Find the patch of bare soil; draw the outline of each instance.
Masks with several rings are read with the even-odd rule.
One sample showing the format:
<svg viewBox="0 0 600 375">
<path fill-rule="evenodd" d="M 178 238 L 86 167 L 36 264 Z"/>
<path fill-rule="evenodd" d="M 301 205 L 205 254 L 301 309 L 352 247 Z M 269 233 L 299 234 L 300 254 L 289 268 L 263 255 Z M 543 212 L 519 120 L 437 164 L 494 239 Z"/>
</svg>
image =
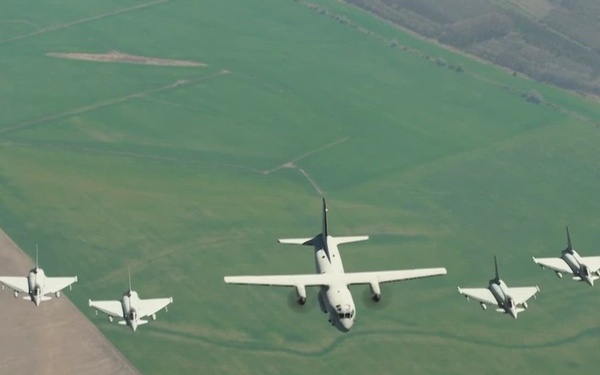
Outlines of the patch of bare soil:
<svg viewBox="0 0 600 375">
<path fill-rule="evenodd" d="M 37 308 L 33 303 L 22 300 L 21 294 L 18 299 L 13 297 L 12 291 L 7 288 L 0 292 L 0 331 L 2 335 L 0 342 L 0 374 L 75 374 L 104 375 L 108 374 L 137 375 L 141 374 L 122 355 L 72 303 L 64 295 L 42 303 Z M 25 276 L 34 264 L 0 228 L 0 274 L 6 276 Z M 58 276 L 50 270 L 46 270 L 50 276 Z M 78 288 L 76 282 L 72 288 Z"/>
<path fill-rule="evenodd" d="M 208 65 L 200 62 L 184 60 L 165 59 L 161 58 L 150 57 L 131 55 L 115 51 L 111 51 L 111 52 L 103 54 L 77 53 L 63 53 L 51 52 L 46 54 L 47 56 L 59 58 L 100 62 L 115 62 L 136 64 L 162 66 L 196 67 L 204 67 Z"/>
</svg>

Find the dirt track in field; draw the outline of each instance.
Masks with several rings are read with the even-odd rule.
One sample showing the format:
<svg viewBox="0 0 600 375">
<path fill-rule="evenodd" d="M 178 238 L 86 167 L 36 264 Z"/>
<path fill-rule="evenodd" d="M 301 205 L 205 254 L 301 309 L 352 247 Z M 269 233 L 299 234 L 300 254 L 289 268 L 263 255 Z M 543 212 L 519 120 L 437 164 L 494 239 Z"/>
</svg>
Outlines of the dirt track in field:
<svg viewBox="0 0 600 375">
<path fill-rule="evenodd" d="M 141 56 L 131 55 L 115 51 L 111 51 L 110 53 L 101 54 L 79 53 L 63 53 L 51 52 L 46 54 L 47 56 L 59 58 L 90 61 L 101 62 L 126 63 L 147 65 L 164 66 L 193 67 L 203 67 L 208 66 L 204 63 L 193 61 L 169 59 Z"/>
<path fill-rule="evenodd" d="M 0 374 L 34 374 L 38 375 L 53 374 L 72 374 L 103 375 L 113 374 L 126 375 L 140 374 L 97 329 L 64 295 L 46 302 L 42 302 L 39 307 L 21 298 L 15 299 L 11 289 L 0 290 Z M 0 228 L 0 274 L 4 276 L 26 276 L 27 272 L 33 267 L 33 263 Z M 62 276 L 53 274 L 49 270 L 49 276 Z M 73 287 L 78 287 L 76 282 Z"/>
</svg>

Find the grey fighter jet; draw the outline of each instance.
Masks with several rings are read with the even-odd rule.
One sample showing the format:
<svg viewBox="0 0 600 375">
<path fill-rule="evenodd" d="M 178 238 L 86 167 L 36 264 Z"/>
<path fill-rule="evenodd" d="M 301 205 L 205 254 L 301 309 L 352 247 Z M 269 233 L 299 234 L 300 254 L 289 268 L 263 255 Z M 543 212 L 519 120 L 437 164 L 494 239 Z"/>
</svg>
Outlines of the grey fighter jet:
<svg viewBox="0 0 600 375">
<path fill-rule="evenodd" d="M 148 323 L 148 320 L 141 319 L 149 315 L 154 320 L 156 320 L 156 312 L 164 308 L 168 311 L 167 306 L 173 302 L 173 298 L 139 299 L 137 292 L 133 291 L 131 285 L 131 275 L 129 271 L 129 289 L 123 295 L 121 301 L 97 301 L 89 300 L 89 306 L 95 308 L 97 315 L 98 310 L 103 312 L 108 315 L 109 322 L 113 322 L 114 317 L 123 319 L 117 324 L 129 326 L 135 333 L 138 326 Z"/>
<path fill-rule="evenodd" d="M 330 323 L 340 331 L 347 332 L 352 328 L 356 319 L 356 311 L 354 302 L 347 285 L 354 284 L 366 284 L 370 285 L 373 300 L 377 302 L 381 299 L 380 283 L 392 282 L 397 281 L 443 275 L 447 273 L 446 268 L 439 268 L 345 273 L 337 245 L 366 240 L 368 236 L 333 237 L 329 234 L 327 222 L 327 205 L 323 198 L 322 215 L 322 232 L 313 237 L 286 239 L 280 239 L 278 243 L 313 246 L 316 265 L 316 274 L 293 275 L 255 276 L 228 276 L 223 279 L 227 283 L 294 287 L 298 296 L 298 304 L 303 305 L 306 301 L 306 286 L 319 286 L 318 301 L 322 312 L 328 315 Z"/>
<path fill-rule="evenodd" d="M 27 277 L 0 277 L 0 281 L 3 290 L 6 285 L 14 290 L 14 296 L 18 297 L 20 293 L 25 293 L 24 299 L 33 302 L 37 307 L 43 301 L 47 301 L 53 298 L 47 294 L 55 294 L 56 298 L 60 297 L 61 290 L 72 284 L 77 281 L 77 276 L 69 277 L 50 277 L 46 276 L 44 270 L 39 267 L 38 260 L 38 250 L 36 245 L 36 263 L 35 268 L 31 269 Z"/>
<path fill-rule="evenodd" d="M 542 269 L 547 268 L 554 270 L 558 277 L 562 279 L 562 273 L 571 274 L 574 280 L 584 282 L 591 286 L 594 286 L 594 281 L 600 278 L 600 256 L 595 256 L 583 257 L 578 254 L 572 246 L 569 230 L 567 225 L 566 229 L 567 233 L 567 240 L 568 244 L 566 249 L 562 250 L 560 257 L 554 258 L 537 258 L 533 257 L 534 262 L 542 267 Z"/>
<path fill-rule="evenodd" d="M 487 310 L 487 304 L 494 305 L 498 307 L 495 311 L 508 314 L 517 320 L 517 314 L 528 308 L 527 300 L 534 296 L 539 290 L 538 286 L 530 287 L 519 287 L 509 288 L 504 281 L 500 280 L 496 257 L 494 257 L 495 263 L 495 278 L 490 280 L 487 288 L 458 288 L 459 293 L 464 295 L 467 299 L 472 298 L 479 301 L 483 310 Z"/>
</svg>

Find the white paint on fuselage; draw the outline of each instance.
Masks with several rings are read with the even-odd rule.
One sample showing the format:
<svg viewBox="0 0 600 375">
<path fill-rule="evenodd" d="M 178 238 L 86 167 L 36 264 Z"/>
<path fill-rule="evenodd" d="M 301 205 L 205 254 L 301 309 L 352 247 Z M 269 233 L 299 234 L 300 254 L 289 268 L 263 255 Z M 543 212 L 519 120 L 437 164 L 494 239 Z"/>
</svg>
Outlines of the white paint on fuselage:
<svg viewBox="0 0 600 375">
<path fill-rule="evenodd" d="M 137 292 L 133 291 L 128 291 L 123 294 L 122 301 L 123 317 L 127 324 L 127 325 L 131 327 L 133 331 L 136 331 L 138 324 L 138 320 L 137 307 L 141 303 Z"/>
<path fill-rule="evenodd" d="M 502 308 L 509 314 L 516 319 L 517 315 L 516 305 L 509 293 L 509 289 L 505 283 L 501 280 L 496 281 L 492 280 L 488 288 L 494 296 L 498 304 L 498 307 Z"/>
<path fill-rule="evenodd" d="M 40 268 L 36 268 L 31 270 L 27 278 L 28 280 L 29 294 L 32 300 L 37 307 L 41 301 L 41 297 L 45 294 L 44 291 L 45 286 L 46 278 L 44 271 Z"/>
<path fill-rule="evenodd" d="M 587 266 L 583 263 L 583 260 L 579 254 L 573 249 L 571 252 L 566 251 L 562 253 L 562 258 L 567 264 L 571 269 L 574 276 L 579 276 L 583 282 L 584 281 L 590 285 L 593 285 L 594 279 L 589 270 Z"/>
<path fill-rule="evenodd" d="M 331 323 L 339 330 L 343 332 L 348 332 L 352 327 L 356 319 L 356 313 L 354 301 L 347 285 L 342 283 L 338 284 L 335 283 L 328 286 L 321 286 L 321 295 Z M 324 247 L 328 249 L 329 257 L 327 256 L 327 252 L 324 248 L 315 250 L 316 272 L 322 274 L 344 274 L 344 269 L 343 264 L 336 244 L 330 235 L 323 239 L 326 243 Z"/>
</svg>

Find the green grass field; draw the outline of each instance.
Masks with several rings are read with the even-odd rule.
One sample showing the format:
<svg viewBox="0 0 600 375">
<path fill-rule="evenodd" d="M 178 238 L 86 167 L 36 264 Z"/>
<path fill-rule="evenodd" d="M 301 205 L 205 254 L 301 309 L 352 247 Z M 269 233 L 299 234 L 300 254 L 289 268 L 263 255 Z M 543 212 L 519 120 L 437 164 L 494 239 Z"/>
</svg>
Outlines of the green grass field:
<svg viewBox="0 0 600 375">
<path fill-rule="evenodd" d="M 49 275 L 78 273 L 79 281 L 68 296 L 144 374 L 287 374 L 324 373 L 497 374 L 515 371 L 540 374 L 595 371 L 599 329 L 597 289 L 562 280 L 534 266 L 530 256 L 556 256 L 565 245 L 564 224 L 570 224 L 575 247 L 584 255 L 597 254 L 600 203 L 597 199 L 600 106 L 591 101 L 517 77 L 414 38 L 358 10 L 332 0 L 317 1 L 324 13 L 302 1 L 106 1 L 100 2 L 64 0 L 48 2 L 6 2 L 0 22 L 0 225 L 29 255 L 39 243 L 41 264 Z M 388 286 L 390 303 L 385 310 L 367 310 L 361 301 L 364 288 L 354 287 L 359 319 L 352 332 L 344 335 L 331 328 L 318 308 L 301 315 L 287 307 L 288 290 L 224 285 L 223 275 L 313 272 L 311 249 L 277 246 L 276 237 L 316 235 L 320 227 L 320 194 L 299 169 L 280 167 L 289 162 L 304 170 L 329 200 L 331 232 L 340 235 L 370 234 L 371 241 L 341 248 L 347 271 L 447 266 L 447 277 Z M 127 265 L 132 267 L 134 288 L 144 297 L 173 296 L 175 301 L 168 313 L 158 313 L 158 320 L 134 333 L 93 314 L 86 299 L 114 299 L 127 288 Z M 539 298 L 515 321 L 465 302 L 456 291 L 457 286 L 484 286 L 493 275 L 493 253 L 499 256 L 501 274 L 509 285 L 540 285 Z M 45 56 L 51 52 L 105 53 L 112 49 L 129 54 L 205 62 L 206 68 L 181 68 L 67 60 Z M 544 105 L 529 104 L 518 94 L 536 88 L 548 102 Z M 465 65 L 463 74 L 438 66 L 423 55 Z M 330 15 L 344 15 L 349 23 L 339 23 Z M 390 48 L 392 38 L 409 49 Z"/>
</svg>

